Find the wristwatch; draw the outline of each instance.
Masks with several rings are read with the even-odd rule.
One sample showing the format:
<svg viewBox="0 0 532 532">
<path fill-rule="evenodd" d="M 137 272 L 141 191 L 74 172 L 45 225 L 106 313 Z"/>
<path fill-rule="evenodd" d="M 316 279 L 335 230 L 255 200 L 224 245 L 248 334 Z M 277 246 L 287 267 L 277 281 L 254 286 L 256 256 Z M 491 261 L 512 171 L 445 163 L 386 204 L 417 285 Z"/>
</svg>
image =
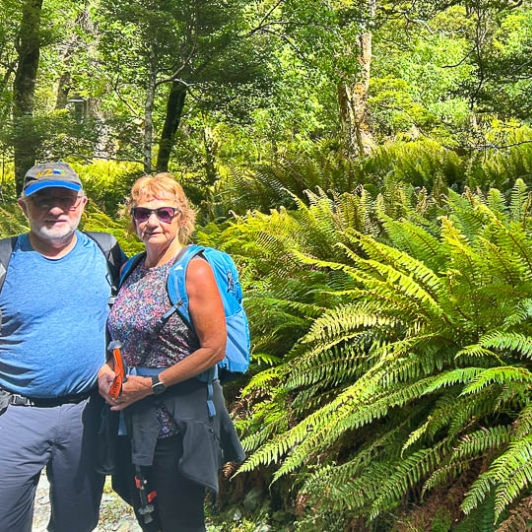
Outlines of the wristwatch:
<svg viewBox="0 0 532 532">
<path fill-rule="evenodd" d="M 158 395 L 163 393 L 166 389 L 166 387 L 164 383 L 160 381 L 159 376 L 155 375 L 151 377 L 152 381 L 152 391 L 154 395 Z"/>
</svg>

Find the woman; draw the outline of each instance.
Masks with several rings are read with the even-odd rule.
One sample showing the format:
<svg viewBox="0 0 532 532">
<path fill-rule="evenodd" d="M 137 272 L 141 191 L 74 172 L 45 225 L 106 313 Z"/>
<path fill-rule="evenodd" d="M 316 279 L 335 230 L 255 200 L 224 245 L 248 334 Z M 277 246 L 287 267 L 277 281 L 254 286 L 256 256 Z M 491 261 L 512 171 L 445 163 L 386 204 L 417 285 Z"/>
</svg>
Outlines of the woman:
<svg viewBox="0 0 532 532">
<path fill-rule="evenodd" d="M 224 460 L 243 461 L 244 455 L 226 409 L 220 384 L 214 383 L 216 416 L 210 417 L 206 404 L 207 384 L 196 377 L 216 364 L 224 358 L 226 339 L 225 317 L 222 302 L 211 267 L 201 256 L 191 260 L 186 273 L 186 286 L 193 329 L 185 324 L 176 311 L 163 318 L 171 305 L 167 295 L 166 284 L 169 270 L 179 258 L 194 227 L 195 213 L 190 207 L 181 187 L 169 173 L 141 177 L 134 185 L 128 203 L 133 228 L 146 247 L 146 254 L 124 281 L 109 317 L 108 326 L 111 338 L 122 342 L 122 355 L 125 364 L 134 374 L 128 376 L 118 400 L 108 394 L 115 375 L 112 360 L 99 371 L 100 394 L 113 406 L 111 410 L 123 410 L 131 452 L 119 452 L 119 458 L 127 458 L 130 495 L 139 523 L 144 530 L 181 531 L 205 531 L 203 502 L 206 488 L 217 491 L 217 473 Z M 157 494 L 151 502 L 147 496 L 153 492 Z"/>
</svg>

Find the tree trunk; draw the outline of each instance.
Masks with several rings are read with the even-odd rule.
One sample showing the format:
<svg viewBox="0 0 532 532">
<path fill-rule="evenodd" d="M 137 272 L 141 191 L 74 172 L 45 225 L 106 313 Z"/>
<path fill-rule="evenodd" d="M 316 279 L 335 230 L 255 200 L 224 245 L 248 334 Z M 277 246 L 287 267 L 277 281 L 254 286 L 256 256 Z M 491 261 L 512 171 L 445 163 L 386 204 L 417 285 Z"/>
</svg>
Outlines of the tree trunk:
<svg viewBox="0 0 532 532">
<path fill-rule="evenodd" d="M 10 82 L 11 76 L 15 73 L 16 69 L 16 63 L 15 61 L 7 65 L 0 84 L 0 93 L 5 93 Z M 11 109 L 8 105 L 4 105 L 6 106 L 0 107 L 0 123 L 5 124 L 9 119 L 11 113 Z"/>
<path fill-rule="evenodd" d="M 61 59 L 62 71 L 57 87 L 56 102 L 56 109 L 59 110 L 67 108 L 69 95 L 72 88 L 71 60 L 78 52 L 84 44 L 80 34 L 94 34 L 94 27 L 92 23 L 87 5 L 78 13 L 75 21 L 76 29 L 75 27 L 69 37 Z M 90 44 L 89 49 L 93 46 Z"/>
<path fill-rule="evenodd" d="M 61 74 L 58 85 L 56 99 L 56 110 L 61 110 L 66 108 L 68 102 L 68 98 L 71 88 L 71 73 L 68 71 L 66 71 Z"/>
<path fill-rule="evenodd" d="M 349 154 L 355 157 L 369 153 L 373 144 L 369 123 L 369 111 L 367 103 L 369 88 L 372 51 L 372 34 L 368 23 L 374 18 L 376 7 L 376 0 L 369 0 L 368 5 L 367 21 L 357 40 L 357 58 L 360 68 L 357 80 L 353 83 L 348 81 L 339 83 L 337 87 L 341 126 Z"/>
<path fill-rule="evenodd" d="M 156 166 L 157 172 L 167 172 L 168 168 L 171 152 L 175 144 L 175 134 L 179 126 L 183 111 L 187 92 L 187 88 L 180 82 L 174 81 L 171 86 L 167 102 L 165 122 L 162 131 L 159 146 L 159 151 Z"/>
<path fill-rule="evenodd" d="M 22 7 L 22 19 L 16 47 L 18 54 L 18 64 L 15 76 L 13 91 L 13 115 L 15 130 L 14 150 L 15 160 L 15 177 L 17 193 L 21 194 L 24 176 L 27 170 L 35 164 L 37 143 L 35 138 L 33 120 L 35 86 L 39 61 L 40 49 L 40 24 L 43 0 L 25 0 Z"/>
<path fill-rule="evenodd" d="M 205 126 L 203 129 L 203 137 L 205 152 L 205 162 L 204 166 L 205 170 L 207 184 L 210 188 L 214 185 L 217 180 L 217 175 L 215 163 L 215 141 L 213 137 L 212 131 L 210 127 Z"/>
<path fill-rule="evenodd" d="M 150 174 L 152 170 L 152 155 L 153 133 L 153 110 L 156 88 L 156 62 L 154 50 L 152 50 L 150 70 L 148 81 L 147 91 L 145 103 L 145 114 L 144 135 L 143 158 L 144 169 L 145 173 Z"/>
</svg>

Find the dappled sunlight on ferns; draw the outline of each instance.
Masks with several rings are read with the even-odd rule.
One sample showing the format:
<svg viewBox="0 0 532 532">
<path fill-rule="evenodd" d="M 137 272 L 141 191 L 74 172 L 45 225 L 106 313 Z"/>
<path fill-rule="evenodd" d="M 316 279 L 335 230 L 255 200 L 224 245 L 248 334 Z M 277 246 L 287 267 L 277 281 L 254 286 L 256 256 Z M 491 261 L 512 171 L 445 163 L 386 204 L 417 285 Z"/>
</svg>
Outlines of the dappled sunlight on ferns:
<svg viewBox="0 0 532 532">
<path fill-rule="evenodd" d="M 288 326 L 276 340 L 286 339 L 284 354 L 277 344 L 276 356 L 284 360 L 263 379 L 259 371 L 245 390 L 243 400 L 248 402 L 249 420 L 241 426 L 249 457 L 240 469 L 241 474 L 267 464 L 275 466 L 274 481 L 288 474 L 309 497 L 307 506 L 315 512 L 347 511 L 372 521 L 419 493 L 427 495 L 437 487 L 449 485 L 467 470 L 473 477 L 463 500 L 464 524 L 488 503 L 491 523 L 505 519 L 508 510 L 531 490 L 532 412 L 530 404 L 532 343 L 532 283 L 531 198 L 523 182 L 517 181 L 508 201 L 497 190 L 449 192 L 446 201 L 417 192 L 414 198 L 405 185 L 401 216 L 397 217 L 384 193 L 373 201 L 365 201 L 362 194 L 329 197 L 323 192 L 309 196 L 309 204 L 297 200 L 298 212 L 278 211 L 270 216 L 251 214 L 234 222 L 231 232 L 265 243 L 253 257 L 249 272 L 250 308 L 268 312 L 278 336 L 280 329 L 275 313 L 293 313 L 303 320 L 292 337 Z M 347 221 L 345 206 L 354 201 L 356 214 Z M 268 331 L 268 324 L 262 320 L 263 333 Z"/>
</svg>

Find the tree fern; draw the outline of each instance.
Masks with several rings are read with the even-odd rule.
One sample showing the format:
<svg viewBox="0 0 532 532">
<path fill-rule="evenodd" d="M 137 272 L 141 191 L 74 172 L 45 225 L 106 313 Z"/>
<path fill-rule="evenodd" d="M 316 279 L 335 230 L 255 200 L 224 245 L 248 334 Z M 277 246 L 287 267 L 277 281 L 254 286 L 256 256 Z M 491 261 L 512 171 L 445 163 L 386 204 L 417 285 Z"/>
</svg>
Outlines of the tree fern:
<svg viewBox="0 0 532 532">
<path fill-rule="evenodd" d="M 253 380 L 243 395 L 250 398 L 250 423 L 242 426 L 249 457 L 240 470 L 243 474 L 265 464 L 273 468 L 272 480 L 280 483 L 289 478 L 319 504 L 347 509 L 355 517 L 375 519 L 406 499 L 417 500 L 418 494 L 453 481 L 466 471 L 475 481 L 464 503 L 472 521 L 484 502 L 492 499 L 491 523 L 531 488 L 526 462 L 508 454 L 506 472 L 491 470 L 517 443 L 529 437 L 532 420 L 529 410 L 532 294 L 528 198 L 520 192 L 509 207 L 503 195 L 492 190 L 486 195 L 467 189 L 463 195 L 450 192 L 446 201 L 406 187 L 397 189 L 386 189 L 373 202 L 359 190 L 352 197 L 315 192 L 299 203 L 298 212 L 276 211 L 269 216 L 254 214 L 237 220 L 228 231 L 234 249 L 253 249 L 249 283 L 255 287 L 251 297 L 263 315 L 272 308 L 272 324 L 258 317 L 263 335 L 275 331 L 275 338 L 287 337 L 282 362 L 273 379 Z M 479 475 L 476 462 L 484 459 L 488 471 Z M 258 234 L 264 246 L 245 243 Z M 284 330 L 274 316 L 285 317 L 288 327 Z M 304 324 L 288 316 L 298 313 Z M 271 259 L 272 273 L 266 266 Z"/>
</svg>

